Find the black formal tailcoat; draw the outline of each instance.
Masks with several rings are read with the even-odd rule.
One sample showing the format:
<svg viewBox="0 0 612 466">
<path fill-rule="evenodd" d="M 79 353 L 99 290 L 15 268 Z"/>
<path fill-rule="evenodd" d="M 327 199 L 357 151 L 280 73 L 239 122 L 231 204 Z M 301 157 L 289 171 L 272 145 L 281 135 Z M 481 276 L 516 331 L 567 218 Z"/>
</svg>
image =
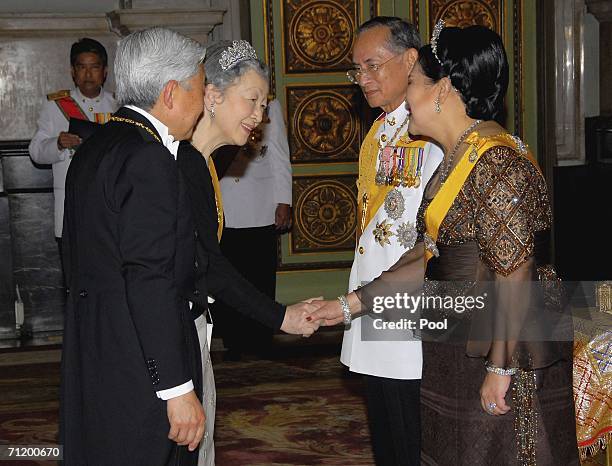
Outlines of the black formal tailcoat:
<svg viewBox="0 0 612 466">
<path fill-rule="evenodd" d="M 196 277 L 196 287 L 200 305 L 207 307 L 206 295 L 219 299 L 239 312 L 250 317 L 275 330 L 279 329 L 283 321 L 286 308 L 258 290 L 237 271 L 221 252 L 217 238 L 218 218 L 213 185 L 206 161 L 200 153 L 188 142 L 181 142 L 177 159 L 180 171 L 184 177 L 191 202 L 197 234 L 196 251 L 197 262 Z M 251 245 L 256 248 L 257 244 Z"/>
<path fill-rule="evenodd" d="M 67 174 L 63 244 L 68 284 L 70 291 L 66 312 L 62 364 L 60 440 L 64 446 L 65 464 L 71 466 L 116 466 L 196 464 L 198 452 L 190 453 L 167 438 L 169 427 L 165 402 L 156 396 L 157 391 L 174 387 L 193 380 L 197 394 L 201 393 L 201 362 L 196 330 L 186 297 L 193 293 L 195 248 L 193 219 L 185 186 L 173 156 L 152 134 L 131 123 L 110 121 L 78 148 Z M 157 135 L 152 124 L 137 112 L 122 107 L 115 115 L 145 125 Z"/>
</svg>

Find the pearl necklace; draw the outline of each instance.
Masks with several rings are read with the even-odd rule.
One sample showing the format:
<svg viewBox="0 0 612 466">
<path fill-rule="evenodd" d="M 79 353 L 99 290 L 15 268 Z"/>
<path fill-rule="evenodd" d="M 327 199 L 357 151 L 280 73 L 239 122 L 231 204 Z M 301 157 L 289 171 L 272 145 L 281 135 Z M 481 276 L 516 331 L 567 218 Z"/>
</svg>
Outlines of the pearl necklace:
<svg viewBox="0 0 612 466">
<path fill-rule="evenodd" d="M 453 149 L 450 154 L 445 160 L 442 164 L 440 168 L 440 182 L 443 184 L 446 180 L 449 174 L 455 156 L 457 151 L 461 145 L 467 137 L 483 120 L 476 120 L 464 131 L 457 141 Z"/>
</svg>

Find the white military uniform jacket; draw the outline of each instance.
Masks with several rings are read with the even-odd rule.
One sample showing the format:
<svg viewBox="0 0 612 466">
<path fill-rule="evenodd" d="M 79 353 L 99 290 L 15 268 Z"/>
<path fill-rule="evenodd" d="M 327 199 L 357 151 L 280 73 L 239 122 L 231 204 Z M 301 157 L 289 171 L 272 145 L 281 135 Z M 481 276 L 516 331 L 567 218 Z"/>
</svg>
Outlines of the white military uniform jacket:
<svg viewBox="0 0 612 466">
<path fill-rule="evenodd" d="M 52 164 L 55 205 L 55 237 L 61 237 L 62 235 L 65 182 L 66 175 L 73 151 L 66 149 L 60 151 L 57 146 L 57 140 L 60 132 L 68 132 L 69 122 L 54 100 L 48 100 L 43 105 L 37 124 L 37 130 L 32 139 L 29 146 L 29 152 L 33 161 L 40 164 Z M 70 91 L 70 95 L 75 101 L 90 121 L 95 121 L 95 113 L 114 113 L 117 109 L 117 104 L 112 94 L 102 89 L 98 97 L 90 99 L 82 95 L 77 88 Z"/>
<path fill-rule="evenodd" d="M 292 204 L 292 174 L 286 128 L 280 102 L 274 99 L 268 106 L 269 123 L 262 124 L 262 140 L 257 145 L 255 153 L 251 156 L 240 150 L 220 182 L 225 216 L 225 226 L 231 228 L 242 228 L 267 226 L 275 223 L 275 212 L 278 204 Z"/>
<path fill-rule="evenodd" d="M 413 227 L 416 223 L 416 217 L 425 187 L 443 158 L 443 153 L 439 147 L 428 142 L 423 149 L 422 175 L 419 187 L 396 187 L 403 198 L 404 209 L 398 219 L 392 219 L 382 204 L 366 226 L 358 241 L 349 281 L 349 291 L 353 291 L 360 286 L 371 281 L 390 268 L 415 242 L 409 241 L 411 245 L 407 248 L 400 243 L 399 227 L 408 225 Z M 340 361 L 353 372 L 394 379 L 420 379 L 422 368 L 422 350 L 420 341 L 363 341 L 361 333 L 362 318 L 356 318 L 345 330 Z M 408 115 L 403 102 L 400 107 L 387 115 L 374 135 L 371 130 L 368 137 L 381 141 L 391 140 L 398 128 Z M 394 234 L 389 237 L 390 244 L 380 245 L 373 232 L 377 225 L 384 221 L 392 224 L 391 230 Z M 396 139 L 407 132 L 407 123 Z M 377 171 L 381 162 L 380 158 L 376 157 Z M 365 140 L 364 147 L 371 141 Z"/>
</svg>

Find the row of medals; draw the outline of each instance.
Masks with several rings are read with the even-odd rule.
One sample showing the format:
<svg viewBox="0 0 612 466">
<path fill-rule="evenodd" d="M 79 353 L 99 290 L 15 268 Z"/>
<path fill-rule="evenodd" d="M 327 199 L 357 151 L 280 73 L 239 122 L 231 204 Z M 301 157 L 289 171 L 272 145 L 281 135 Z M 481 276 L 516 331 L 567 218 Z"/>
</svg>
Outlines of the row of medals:
<svg viewBox="0 0 612 466">
<path fill-rule="evenodd" d="M 380 185 L 411 187 L 418 188 L 421 183 L 421 170 L 423 155 L 423 148 L 413 148 L 388 146 L 382 147 L 379 151 L 379 160 L 378 169 L 375 178 L 375 184 Z M 409 159 L 410 165 L 406 170 L 406 159 Z"/>
</svg>

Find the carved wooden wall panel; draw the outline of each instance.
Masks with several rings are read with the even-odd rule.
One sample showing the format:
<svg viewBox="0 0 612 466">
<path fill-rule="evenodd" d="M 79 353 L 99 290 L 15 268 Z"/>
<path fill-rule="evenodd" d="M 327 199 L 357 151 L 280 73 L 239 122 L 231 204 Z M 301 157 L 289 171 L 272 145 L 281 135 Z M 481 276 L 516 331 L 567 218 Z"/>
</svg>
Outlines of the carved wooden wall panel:
<svg viewBox="0 0 612 466">
<path fill-rule="evenodd" d="M 477 24 L 488 27 L 501 34 L 502 32 L 502 0 L 430 0 L 429 4 L 430 18 L 430 32 L 433 28 L 433 25 L 441 18 L 445 20 L 447 26 L 465 27 Z"/>
<path fill-rule="evenodd" d="M 290 151 L 293 162 L 357 161 L 362 133 L 360 119 L 360 91 L 356 86 L 346 85 L 328 86 L 319 85 L 315 86 L 287 86 L 287 102 Z"/>
<path fill-rule="evenodd" d="M 523 81 L 529 78 L 529 69 L 524 68 L 523 42 L 530 39 L 523 31 L 523 23 L 530 24 L 524 13 L 532 3 L 525 0 L 250 0 L 253 38 L 258 51 L 271 68 L 270 93 L 281 101 L 285 110 L 294 180 L 294 225 L 290 235 L 282 235 L 279 250 L 279 269 L 285 271 L 349 267 L 353 257 L 355 218 L 355 180 L 359 147 L 378 109 L 371 111 L 366 103 L 358 86 L 349 86 L 344 72 L 350 67 L 355 31 L 359 24 L 376 15 L 400 16 L 417 25 L 424 43 L 428 43 L 433 25 L 442 16 L 450 26 L 486 25 L 501 34 L 513 65 L 507 109 L 515 118 L 507 121 L 508 129 L 523 137 L 523 116 L 528 108 L 533 116 L 535 108 L 531 101 L 523 102 L 526 96 Z M 532 115 L 528 121 L 531 126 L 538 124 Z"/>
<path fill-rule="evenodd" d="M 293 186 L 294 212 L 294 225 L 291 235 L 291 252 L 295 254 L 312 252 L 354 250 L 354 237 L 357 214 L 357 202 L 356 177 L 352 175 L 326 176 L 302 176 L 294 177 Z"/>
<path fill-rule="evenodd" d="M 284 31 L 284 65 L 287 73 L 305 73 L 337 71 L 345 70 L 352 64 L 350 60 L 355 31 L 358 24 L 357 2 L 353 0 L 284 0 L 282 4 Z"/>
<path fill-rule="evenodd" d="M 513 106 L 514 121 L 507 121 L 506 125 L 517 135 L 524 137 L 524 125 L 523 116 L 525 109 L 523 82 L 524 80 L 523 71 L 523 4 L 524 0 L 512 0 L 512 26 L 510 42 L 504 31 L 504 12 L 510 0 L 427 0 L 429 14 L 428 35 L 438 19 L 444 19 L 447 26 L 465 27 L 476 24 L 482 25 L 493 29 L 504 39 L 506 50 L 509 56 L 511 51 L 513 56 L 511 83 L 514 93 L 513 102 L 508 102 L 508 106 Z M 418 8 L 419 0 L 413 0 L 413 6 Z M 429 43 L 429 37 L 425 40 Z"/>
</svg>

